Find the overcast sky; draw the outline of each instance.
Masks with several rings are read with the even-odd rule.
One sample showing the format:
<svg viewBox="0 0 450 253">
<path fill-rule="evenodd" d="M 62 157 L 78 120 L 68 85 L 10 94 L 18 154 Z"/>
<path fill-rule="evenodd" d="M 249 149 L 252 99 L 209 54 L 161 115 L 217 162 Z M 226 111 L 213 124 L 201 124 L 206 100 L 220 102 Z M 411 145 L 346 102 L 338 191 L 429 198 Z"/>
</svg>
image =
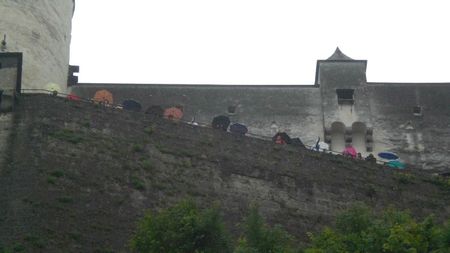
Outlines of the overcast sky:
<svg viewBox="0 0 450 253">
<path fill-rule="evenodd" d="M 313 84 L 317 59 L 328 59 L 337 46 L 352 59 L 368 59 L 367 76 L 369 82 L 450 82 L 450 4 L 448 0 L 338 0 L 147 0 L 77 0 L 72 32 L 71 64 L 80 66 L 79 82 L 141 83 L 230 84 Z"/>
</svg>

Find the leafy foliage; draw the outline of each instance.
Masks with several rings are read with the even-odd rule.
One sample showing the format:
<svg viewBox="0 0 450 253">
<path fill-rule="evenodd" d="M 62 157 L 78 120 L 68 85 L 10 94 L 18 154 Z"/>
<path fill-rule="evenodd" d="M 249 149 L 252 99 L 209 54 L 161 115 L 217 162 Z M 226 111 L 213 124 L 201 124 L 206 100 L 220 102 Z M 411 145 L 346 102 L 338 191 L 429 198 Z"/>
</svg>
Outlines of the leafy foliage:
<svg viewBox="0 0 450 253">
<path fill-rule="evenodd" d="M 49 134 L 51 137 L 64 141 L 74 144 L 81 143 L 79 142 L 83 141 L 83 138 L 81 134 L 70 129 L 68 129 L 64 128 L 64 129 L 59 130 Z"/>
<path fill-rule="evenodd" d="M 239 239 L 234 250 L 231 249 L 230 241 L 217 208 L 208 209 L 200 212 L 192 201 L 184 201 L 173 207 L 162 211 L 155 215 L 148 213 L 140 223 L 137 231 L 131 242 L 131 247 L 135 252 L 152 253 L 156 252 L 179 253 L 286 253 L 299 252 L 296 248 L 292 237 L 279 226 L 271 227 L 267 225 L 255 206 L 251 207 L 248 215 L 243 223 L 243 234 Z M 317 235 L 309 234 L 311 241 L 310 247 L 302 252 L 307 253 L 344 253 L 348 252 L 371 253 L 419 253 L 423 252 L 440 253 L 450 253 L 450 223 L 442 226 L 436 225 L 431 216 L 419 222 L 413 219 L 408 213 L 390 209 L 379 215 L 375 215 L 366 205 L 356 205 L 337 217 L 335 229 L 327 228 Z"/>
<path fill-rule="evenodd" d="M 327 228 L 321 233 L 317 235 L 310 234 L 313 246 L 304 252 L 309 253 L 371 252 L 376 253 L 382 252 L 391 253 L 407 253 L 432 252 L 437 253 L 450 252 L 450 225 L 440 227 L 436 225 L 431 217 L 426 218 L 421 222 L 417 222 L 407 213 L 390 209 L 380 216 L 374 215 L 367 206 L 359 205 L 353 207 L 348 211 L 338 216 L 335 230 Z"/>
<path fill-rule="evenodd" d="M 141 191 L 145 190 L 145 185 L 144 181 L 143 181 L 137 177 L 136 176 L 132 176 L 130 180 L 133 187 L 136 189 Z"/>
<path fill-rule="evenodd" d="M 240 238 L 236 249 L 234 253 L 285 253 L 294 252 L 292 245 L 293 238 L 279 226 L 275 226 L 274 228 L 270 228 L 259 214 L 257 209 L 254 205 L 250 210 L 249 214 L 245 221 L 244 228 L 244 236 Z"/>
<path fill-rule="evenodd" d="M 424 179 L 423 180 L 423 181 L 431 183 L 438 186 L 439 187 L 444 190 L 450 192 L 450 178 L 448 178 L 440 176 L 435 176 L 435 177 Z"/>
<path fill-rule="evenodd" d="M 203 211 L 199 211 L 195 204 L 191 201 L 183 201 L 173 207 L 162 211 L 156 215 L 149 213 L 143 218 L 139 224 L 135 235 L 131 241 L 131 247 L 134 251 L 142 253 L 158 253 L 162 252 L 169 253 L 224 253 L 231 252 L 229 238 L 224 228 L 218 208 L 207 209 Z"/>
</svg>

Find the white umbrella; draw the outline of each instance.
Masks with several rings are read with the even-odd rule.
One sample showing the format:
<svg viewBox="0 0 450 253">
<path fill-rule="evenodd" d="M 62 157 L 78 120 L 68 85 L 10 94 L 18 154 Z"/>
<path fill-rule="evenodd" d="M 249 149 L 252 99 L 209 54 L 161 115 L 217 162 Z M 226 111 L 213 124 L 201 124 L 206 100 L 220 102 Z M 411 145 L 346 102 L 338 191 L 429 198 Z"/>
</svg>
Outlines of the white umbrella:
<svg viewBox="0 0 450 253">
<path fill-rule="evenodd" d="M 61 88 L 58 84 L 54 83 L 48 83 L 45 87 L 45 89 L 54 92 L 52 91 L 61 92 Z"/>
<path fill-rule="evenodd" d="M 328 144 L 324 142 L 319 142 L 319 146 L 320 150 L 329 150 L 329 144 Z"/>
</svg>

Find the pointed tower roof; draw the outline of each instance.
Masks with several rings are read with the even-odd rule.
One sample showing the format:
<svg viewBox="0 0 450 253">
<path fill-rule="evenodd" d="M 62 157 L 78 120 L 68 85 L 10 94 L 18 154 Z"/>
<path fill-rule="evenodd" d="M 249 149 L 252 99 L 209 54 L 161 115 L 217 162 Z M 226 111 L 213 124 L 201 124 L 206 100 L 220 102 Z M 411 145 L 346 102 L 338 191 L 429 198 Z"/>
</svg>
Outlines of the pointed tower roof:
<svg viewBox="0 0 450 253">
<path fill-rule="evenodd" d="M 338 46 L 335 51 L 327 60 L 354 60 L 343 53 L 341 51 Z"/>
</svg>

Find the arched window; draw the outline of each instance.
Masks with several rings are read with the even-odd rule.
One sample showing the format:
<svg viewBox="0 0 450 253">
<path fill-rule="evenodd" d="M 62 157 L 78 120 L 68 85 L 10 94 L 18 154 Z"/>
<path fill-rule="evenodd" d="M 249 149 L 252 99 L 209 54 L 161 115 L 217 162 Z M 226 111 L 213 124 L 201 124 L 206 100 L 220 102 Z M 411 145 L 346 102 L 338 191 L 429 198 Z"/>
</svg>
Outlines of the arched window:
<svg viewBox="0 0 450 253">
<path fill-rule="evenodd" d="M 331 149 L 332 151 L 341 152 L 345 147 L 345 125 L 341 122 L 333 122 L 331 126 Z"/>
<path fill-rule="evenodd" d="M 355 149 L 359 152 L 364 153 L 366 150 L 366 138 L 367 128 L 365 123 L 359 122 L 354 122 L 352 125 L 352 144 Z"/>
<path fill-rule="evenodd" d="M 227 112 L 230 114 L 235 114 L 236 112 L 236 106 L 232 105 L 230 105 L 229 107 L 228 105 Z"/>
</svg>

